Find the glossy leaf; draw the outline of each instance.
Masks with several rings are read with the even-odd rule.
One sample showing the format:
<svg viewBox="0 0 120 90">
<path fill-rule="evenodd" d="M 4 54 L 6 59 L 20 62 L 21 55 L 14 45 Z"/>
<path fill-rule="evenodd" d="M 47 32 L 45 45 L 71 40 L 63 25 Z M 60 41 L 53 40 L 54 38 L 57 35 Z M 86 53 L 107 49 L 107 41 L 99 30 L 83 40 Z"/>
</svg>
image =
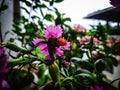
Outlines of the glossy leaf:
<svg viewBox="0 0 120 90">
<path fill-rule="evenodd" d="M 95 77 L 89 70 L 83 69 L 79 71 L 77 71 L 74 75 L 74 77 L 82 77 L 80 76 L 84 77 L 87 77 L 93 80 L 95 79 Z"/>
<path fill-rule="evenodd" d="M 63 23 L 67 21 L 71 21 L 71 19 L 69 18 L 63 18 L 62 21 Z"/>
<path fill-rule="evenodd" d="M 104 58 L 103 61 L 108 67 L 113 68 L 112 61 L 112 60 L 108 58 Z"/>
<path fill-rule="evenodd" d="M 59 3 L 65 0 L 55 0 L 55 2 Z"/>
<path fill-rule="evenodd" d="M 71 60 L 73 62 L 79 62 L 84 61 L 80 58 L 76 57 L 72 57 Z"/>
<path fill-rule="evenodd" d="M 17 65 L 27 64 L 31 61 L 28 59 L 19 58 L 17 59 L 9 59 L 8 62 L 8 66 L 13 67 Z"/>
<path fill-rule="evenodd" d="M 25 3 L 28 7 L 31 7 L 32 4 L 28 1 L 26 0 L 19 0 Z"/>
<path fill-rule="evenodd" d="M 50 21 L 54 20 L 54 16 L 50 14 L 46 14 L 44 18 L 45 19 L 48 21 Z"/>
</svg>

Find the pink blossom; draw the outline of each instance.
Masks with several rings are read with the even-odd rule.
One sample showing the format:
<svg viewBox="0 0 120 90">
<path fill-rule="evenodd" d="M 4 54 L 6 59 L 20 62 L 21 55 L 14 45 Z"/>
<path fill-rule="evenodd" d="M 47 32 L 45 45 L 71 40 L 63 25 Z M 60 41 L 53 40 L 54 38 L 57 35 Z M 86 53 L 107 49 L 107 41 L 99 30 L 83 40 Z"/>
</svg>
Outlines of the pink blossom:
<svg viewBox="0 0 120 90">
<path fill-rule="evenodd" d="M 64 55 L 63 50 L 69 50 L 70 44 L 70 42 L 68 42 L 63 38 L 62 37 L 62 28 L 59 26 L 52 26 L 52 25 L 48 27 L 43 31 L 44 33 L 44 37 L 48 39 L 48 41 L 45 41 L 48 43 L 41 43 L 40 42 L 44 42 L 45 40 L 38 38 L 34 38 L 32 42 L 33 42 L 34 45 L 37 45 L 39 43 L 41 44 L 38 45 L 38 48 L 40 48 L 40 49 L 43 55 L 44 54 L 45 54 L 47 59 L 50 59 L 48 48 L 48 44 L 50 49 L 51 47 L 51 50 L 55 51 L 57 57 L 58 56 L 63 56 Z"/>
<path fill-rule="evenodd" d="M 85 28 L 82 26 L 78 24 L 75 24 L 74 27 L 73 27 L 76 32 L 81 33 L 85 33 Z"/>
<path fill-rule="evenodd" d="M 116 40 L 116 42 L 120 42 L 120 37 L 117 37 Z"/>
<path fill-rule="evenodd" d="M 87 39 L 83 38 L 79 40 L 79 43 L 82 45 L 86 43 L 86 40 Z"/>
<path fill-rule="evenodd" d="M 79 42 L 81 45 L 84 44 L 89 43 L 91 39 L 91 36 L 86 36 L 84 37 L 79 40 Z M 93 42 L 95 45 L 99 44 L 99 40 L 98 39 L 94 37 L 93 40 Z"/>
<path fill-rule="evenodd" d="M 70 50 L 69 46 L 70 48 L 70 42 L 67 42 L 66 45 L 62 46 L 65 50 Z"/>
<path fill-rule="evenodd" d="M 44 37 L 47 38 L 58 38 L 62 36 L 62 28 L 59 26 L 55 26 L 51 25 L 47 27 L 44 31 Z"/>
<path fill-rule="evenodd" d="M 60 57 L 61 56 L 65 55 L 64 54 L 62 50 L 63 49 L 59 47 L 57 48 L 56 49 L 56 55 Z"/>
<path fill-rule="evenodd" d="M 65 61 L 62 62 L 63 66 L 67 68 L 69 68 L 71 64 L 71 63 L 65 60 Z"/>
<path fill-rule="evenodd" d="M 92 51 L 92 56 L 93 58 L 97 58 L 99 55 L 100 54 L 96 51 Z"/>
<path fill-rule="evenodd" d="M 99 40 L 98 39 L 94 37 L 93 39 L 93 43 L 96 45 L 99 44 Z"/>
<path fill-rule="evenodd" d="M 112 38 L 107 39 L 106 42 L 108 47 L 110 47 L 114 45 L 115 43 L 115 39 L 111 37 Z"/>
<path fill-rule="evenodd" d="M 85 36 L 86 42 L 89 42 L 91 38 L 91 36 Z"/>
<path fill-rule="evenodd" d="M 49 55 L 48 50 L 47 44 L 45 43 L 46 44 L 43 43 L 41 44 L 39 44 L 38 47 L 39 48 L 41 49 L 41 53 L 46 55 L 47 57 Z M 45 40 L 38 38 L 34 38 L 32 42 L 33 42 L 34 45 L 36 45 L 40 42 L 45 41 Z"/>
</svg>

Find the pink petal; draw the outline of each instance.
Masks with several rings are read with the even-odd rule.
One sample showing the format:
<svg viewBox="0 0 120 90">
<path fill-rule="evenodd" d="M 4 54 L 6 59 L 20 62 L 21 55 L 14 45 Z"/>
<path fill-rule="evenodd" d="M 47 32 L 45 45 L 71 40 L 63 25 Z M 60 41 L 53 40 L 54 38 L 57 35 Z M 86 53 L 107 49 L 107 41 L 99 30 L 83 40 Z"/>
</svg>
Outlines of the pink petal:
<svg viewBox="0 0 120 90">
<path fill-rule="evenodd" d="M 62 34 L 62 28 L 59 26 L 55 26 L 51 25 L 47 27 L 44 31 L 44 37 L 47 38 L 51 38 L 52 37 L 57 38 L 61 36 Z"/>
<path fill-rule="evenodd" d="M 70 50 L 70 42 L 67 42 L 65 46 L 62 47 L 66 50 Z"/>
<path fill-rule="evenodd" d="M 63 56 L 64 55 L 62 50 L 60 49 L 62 48 L 56 48 L 56 55 L 59 56 Z"/>
</svg>

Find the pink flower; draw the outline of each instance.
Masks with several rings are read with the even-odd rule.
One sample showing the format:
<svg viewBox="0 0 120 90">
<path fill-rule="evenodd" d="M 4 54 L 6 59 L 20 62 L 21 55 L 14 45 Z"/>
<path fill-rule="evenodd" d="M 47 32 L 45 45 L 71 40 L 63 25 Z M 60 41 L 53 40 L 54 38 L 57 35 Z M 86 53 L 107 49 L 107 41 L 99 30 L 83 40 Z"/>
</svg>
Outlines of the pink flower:
<svg viewBox="0 0 120 90">
<path fill-rule="evenodd" d="M 83 38 L 79 40 L 79 43 L 82 45 L 86 43 L 86 38 Z"/>
<path fill-rule="evenodd" d="M 79 40 L 79 42 L 81 45 L 84 44 L 89 43 L 91 39 L 91 36 L 86 36 L 84 37 Z M 98 39 L 94 37 L 93 40 L 93 42 L 95 45 L 99 44 L 99 40 Z"/>
<path fill-rule="evenodd" d="M 82 26 L 78 24 L 75 24 L 74 27 L 73 27 L 76 32 L 81 33 L 85 33 L 85 28 Z"/>
<path fill-rule="evenodd" d="M 67 68 L 69 68 L 71 64 L 71 63 L 65 60 L 65 61 L 62 62 L 62 65 Z"/>
<path fill-rule="evenodd" d="M 90 42 L 91 36 L 85 36 L 86 42 Z"/>
<path fill-rule="evenodd" d="M 70 44 L 70 42 L 68 42 L 63 38 L 62 37 L 62 28 L 59 26 L 52 26 L 52 25 L 48 27 L 43 31 L 44 33 L 44 37 L 48 39 L 49 40 L 45 42 L 47 43 L 41 43 L 46 41 L 45 40 L 38 38 L 34 38 L 32 42 L 33 42 L 34 45 L 38 45 L 36 44 L 40 43 L 38 46 L 39 49 L 40 47 L 41 53 L 46 55 L 46 59 L 50 59 L 49 50 L 50 48 L 56 55 L 57 56 L 63 56 L 64 55 L 63 50 L 64 49 L 65 50 L 69 50 Z"/>
<path fill-rule="evenodd" d="M 106 42 L 106 43 L 108 47 L 112 47 L 115 43 L 116 40 L 115 39 L 111 37 L 112 38 L 107 39 Z"/>
<path fill-rule="evenodd" d="M 94 37 L 93 39 L 93 43 L 96 45 L 100 44 L 99 43 L 99 40 L 98 39 Z"/>
<path fill-rule="evenodd" d="M 44 37 L 49 39 L 50 38 L 58 38 L 62 36 L 62 28 L 60 26 L 56 26 L 56 27 L 52 25 L 51 25 L 45 29 L 44 32 Z"/>
<path fill-rule="evenodd" d="M 93 58 L 97 58 L 99 55 L 100 54 L 96 51 L 92 51 L 92 56 Z"/>
</svg>

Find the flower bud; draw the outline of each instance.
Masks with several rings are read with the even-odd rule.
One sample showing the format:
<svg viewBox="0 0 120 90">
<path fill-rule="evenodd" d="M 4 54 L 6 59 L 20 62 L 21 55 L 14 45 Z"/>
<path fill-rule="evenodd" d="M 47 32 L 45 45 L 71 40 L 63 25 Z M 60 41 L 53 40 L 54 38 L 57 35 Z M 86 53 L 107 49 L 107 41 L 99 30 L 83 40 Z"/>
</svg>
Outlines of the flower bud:
<svg viewBox="0 0 120 90">
<path fill-rule="evenodd" d="M 54 83 L 55 82 L 60 82 L 60 77 L 59 68 L 56 62 L 53 62 L 52 64 L 48 66 L 49 68 L 49 72 Z"/>
</svg>

